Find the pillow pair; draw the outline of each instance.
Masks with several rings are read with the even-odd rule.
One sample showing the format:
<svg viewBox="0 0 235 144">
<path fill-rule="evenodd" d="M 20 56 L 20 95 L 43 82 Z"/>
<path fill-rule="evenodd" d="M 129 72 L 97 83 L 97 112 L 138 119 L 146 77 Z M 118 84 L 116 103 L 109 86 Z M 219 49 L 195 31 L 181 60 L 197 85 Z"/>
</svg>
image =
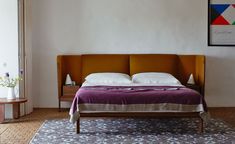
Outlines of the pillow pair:
<svg viewBox="0 0 235 144">
<path fill-rule="evenodd" d="M 150 72 L 147 72 L 143 73 L 138 73 L 133 75 L 132 78 L 128 75 L 123 73 L 94 73 L 89 75 L 84 79 L 87 81 L 91 83 L 99 84 L 129 84 L 133 83 L 144 84 L 180 84 L 180 83 L 175 77 L 168 73 Z"/>
</svg>

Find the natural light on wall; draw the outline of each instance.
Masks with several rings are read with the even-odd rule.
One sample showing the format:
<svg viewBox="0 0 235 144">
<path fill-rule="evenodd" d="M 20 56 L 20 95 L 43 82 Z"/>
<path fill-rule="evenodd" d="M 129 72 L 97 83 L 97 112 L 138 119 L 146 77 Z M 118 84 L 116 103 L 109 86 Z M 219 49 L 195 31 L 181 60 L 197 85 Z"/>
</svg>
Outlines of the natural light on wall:
<svg viewBox="0 0 235 144">
<path fill-rule="evenodd" d="M 9 72 L 11 76 L 16 77 L 14 76 L 18 76 L 18 48 L 18 11 L 17 0 L 0 0 L 0 75 L 3 76 L 5 72 Z M 7 88 L 4 88 L 0 87 L 0 98 L 5 98 L 7 94 Z M 12 117 L 12 113 L 11 106 L 6 105 L 8 106 L 6 106 L 7 113 L 6 111 L 6 115 L 7 119 Z"/>
</svg>

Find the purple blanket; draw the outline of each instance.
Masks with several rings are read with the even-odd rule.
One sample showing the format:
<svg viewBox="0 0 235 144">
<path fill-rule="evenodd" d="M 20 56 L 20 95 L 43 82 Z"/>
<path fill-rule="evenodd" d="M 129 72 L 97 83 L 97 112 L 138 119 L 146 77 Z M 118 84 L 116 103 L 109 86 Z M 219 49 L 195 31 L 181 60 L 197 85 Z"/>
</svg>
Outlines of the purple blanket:
<svg viewBox="0 0 235 144">
<path fill-rule="evenodd" d="M 175 110 L 176 107 L 183 111 L 182 106 L 187 106 L 187 111 L 191 105 L 198 108 L 192 111 L 207 111 L 206 104 L 204 100 L 204 97 L 197 92 L 191 89 L 185 87 L 173 86 L 86 86 L 88 87 L 83 87 L 78 90 L 72 104 L 70 111 L 70 115 L 72 115 L 79 110 L 81 112 L 87 110 L 89 111 L 89 107 L 95 105 L 100 107 L 97 107 L 98 110 L 102 105 L 107 107 L 108 106 L 113 106 L 111 109 L 117 108 L 119 106 L 124 106 L 137 105 L 135 106 L 142 105 L 148 105 L 161 106 L 161 110 L 163 109 L 162 104 L 169 110 Z M 166 107 L 166 104 L 171 104 L 171 107 Z M 95 109 L 97 108 L 92 107 L 91 111 Z M 198 110 L 199 105 L 202 107 Z M 174 108 L 171 108 L 173 104 Z"/>
</svg>

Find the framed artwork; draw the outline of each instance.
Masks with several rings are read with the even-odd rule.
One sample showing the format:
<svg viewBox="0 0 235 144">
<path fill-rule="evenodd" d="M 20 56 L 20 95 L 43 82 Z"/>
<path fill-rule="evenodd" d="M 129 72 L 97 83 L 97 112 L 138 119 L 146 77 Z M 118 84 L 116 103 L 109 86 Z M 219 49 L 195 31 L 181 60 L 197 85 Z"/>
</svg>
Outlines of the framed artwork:
<svg viewBox="0 0 235 144">
<path fill-rule="evenodd" d="M 211 46 L 235 46 L 235 0 L 208 0 L 208 45 Z"/>
</svg>

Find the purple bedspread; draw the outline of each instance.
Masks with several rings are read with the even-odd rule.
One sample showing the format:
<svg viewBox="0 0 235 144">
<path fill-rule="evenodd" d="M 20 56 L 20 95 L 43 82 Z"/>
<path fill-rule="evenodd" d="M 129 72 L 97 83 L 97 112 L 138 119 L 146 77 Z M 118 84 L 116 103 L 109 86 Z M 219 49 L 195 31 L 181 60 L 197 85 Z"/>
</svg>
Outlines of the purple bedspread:
<svg viewBox="0 0 235 144">
<path fill-rule="evenodd" d="M 74 114 L 77 110 L 77 106 L 81 104 L 111 104 L 120 105 L 141 104 L 158 104 L 169 103 L 173 104 L 192 105 L 197 105 L 202 104 L 204 108 L 205 111 L 207 111 L 206 104 L 202 95 L 196 91 L 185 87 L 175 86 L 86 86 L 88 87 L 83 87 L 78 90 L 74 99 L 70 110 L 70 114 Z"/>
</svg>

